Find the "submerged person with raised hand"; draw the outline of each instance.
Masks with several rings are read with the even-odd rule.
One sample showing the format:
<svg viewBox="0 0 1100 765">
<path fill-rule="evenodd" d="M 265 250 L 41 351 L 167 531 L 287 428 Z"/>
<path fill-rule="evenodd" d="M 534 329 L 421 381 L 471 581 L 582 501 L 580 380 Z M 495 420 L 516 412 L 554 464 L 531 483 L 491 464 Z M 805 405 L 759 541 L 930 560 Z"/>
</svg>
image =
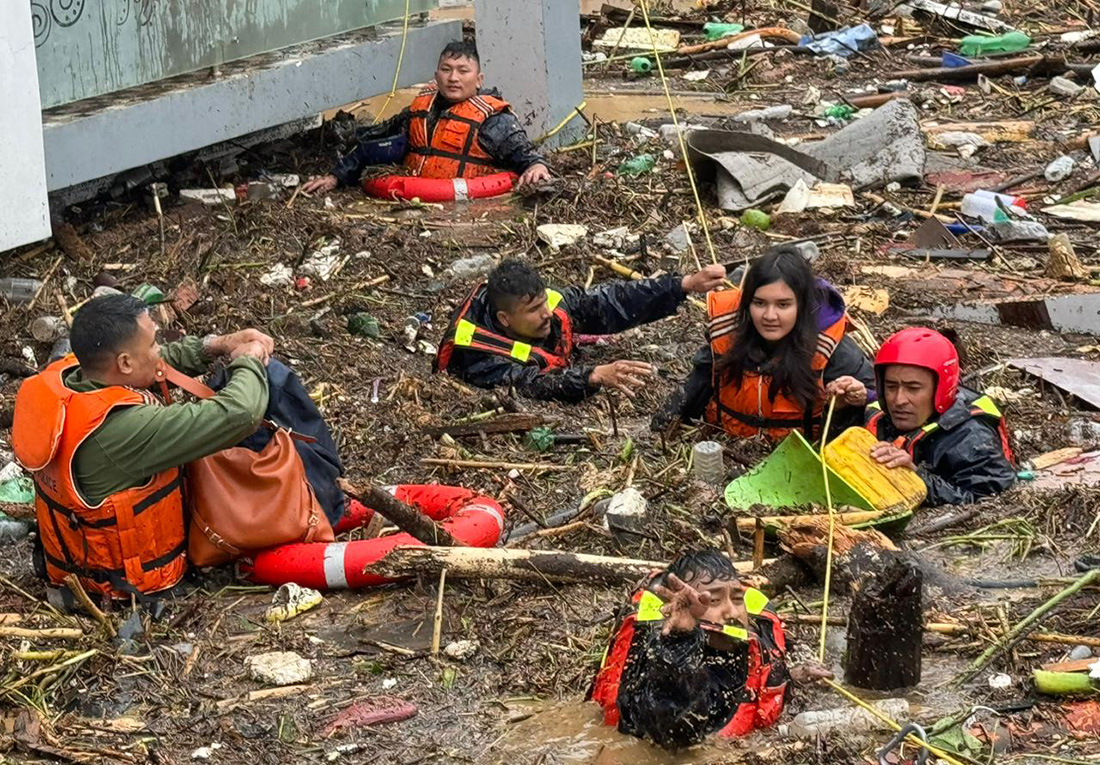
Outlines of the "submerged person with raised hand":
<svg viewBox="0 0 1100 765">
<path fill-rule="evenodd" d="M 590 695 L 603 708 L 605 724 L 616 725 L 621 732 L 649 739 L 668 750 L 697 744 L 713 733 L 734 738 L 775 723 L 782 711 L 790 681 L 805 682 L 832 676 L 823 666 L 813 663 L 788 669 L 786 640 L 781 620 L 768 606 L 768 598 L 760 591 L 742 584 L 728 558 L 715 548 L 702 548 L 683 553 L 665 570 L 655 575 L 634 597 L 630 606 L 621 614 Z"/>
</svg>

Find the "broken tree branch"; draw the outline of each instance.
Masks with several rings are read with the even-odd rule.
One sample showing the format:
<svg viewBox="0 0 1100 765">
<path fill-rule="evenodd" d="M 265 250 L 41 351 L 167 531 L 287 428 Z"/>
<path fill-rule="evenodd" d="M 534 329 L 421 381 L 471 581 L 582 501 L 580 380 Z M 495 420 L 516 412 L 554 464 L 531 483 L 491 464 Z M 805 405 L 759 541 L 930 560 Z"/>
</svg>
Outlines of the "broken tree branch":
<svg viewBox="0 0 1100 765">
<path fill-rule="evenodd" d="M 449 578 L 476 578 L 550 582 L 602 582 L 610 584 L 634 583 L 667 565 L 661 562 L 584 554 L 559 551 L 493 548 L 488 549 L 459 547 L 443 548 L 412 546 L 399 546 L 365 570 L 370 573 L 392 578 L 436 574 L 446 567 Z M 735 570 L 746 572 L 752 569 L 752 562 L 734 562 Z"/>
<path fill-rule="evenodd" d="M 1047 61 L 1041 54 L 1005 60 L 959 67 L 942 67 L 905 70 L 887 75 L 890 79 L 905 79 L 911 82 L 926 81 L 965 81 L 977 79 L 978 75 L 993 76 L 1029 70 Z"/>
<path fill-rule="evenodd" d="M 458 544 L 450 533 L 414 507 L 398 500 L 388 492 L 380 488 L 371 486 L 364 492 L 346 479 L 338 479 L 338 485 L 344 493 L 371 508 L 393 522 L 397 526 L 425 544 L 451 546 Z"/>
<path fill-rule="evenodd" d="M 444 434 L 454 437 L 477 435 L 481 433 L 490 434 L 512 432 L 525 432 L 540 426 L 545 423 L 545 417 L 539 414 L 529 413 L 510 413 L 499 415 L 490 419 L 475 422 L 455 423 L 447 425 L 427 427 L 423 431 L 428 435 L 437 438 Z"/>
</svg>

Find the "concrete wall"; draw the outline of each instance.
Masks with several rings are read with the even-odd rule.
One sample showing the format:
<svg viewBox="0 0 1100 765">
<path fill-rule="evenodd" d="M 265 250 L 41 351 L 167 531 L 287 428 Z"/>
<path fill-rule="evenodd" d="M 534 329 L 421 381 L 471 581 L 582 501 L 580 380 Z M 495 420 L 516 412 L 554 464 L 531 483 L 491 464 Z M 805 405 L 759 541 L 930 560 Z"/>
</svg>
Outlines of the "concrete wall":
<svg viewBox="0 0 1100 765">
<path fill-rule="evenodd" d="M 2 0 L 6 4 L 29 4 L 37 49 L 41 97 L 45 108 L 109 93 L 290 46 L 383 23 L 404 16 L 405 0 Z M 409 11 L 413 14 L 435 7 L 433 0 L 411 0 Z"/>
<path fill-rule="evenodd" d="M 78 104 L 49 111 L 44 122 L 48 186 L 52 192 L 313 115 L 389 91 L 401 43 L 400 29 L 391 28 L 380 40 L 362 32 L 230 63 L 219 78 L 192 76 L 149 92 L 151 86 L 110 97 L 110 107 L 82 111 Z M 399 85 L 406 86 L 427 82 L 435 69 L 439 50 L 448 42 L 461 37 L 461 22 L 445 21 L 410 28 Z"/>
<path fill-rule="evenodd" d="M 499 87 L 504 98 L 509 101 L 532 139 L 536 139 L 555 127 L 583 101 L 579 9 L 579 0 L 475 0 L 477 43 L 488 87 Z M 587 129 L 579 115 L 548 146 L 572 142 Z"/>
<path fill-rule="evenodd" d="M 0 252 L 50 235 L 49 212 L 46 194 L 40 103 L 30 9 L 24 2 L 1 0 L 0 5 Z"/>
</svg>

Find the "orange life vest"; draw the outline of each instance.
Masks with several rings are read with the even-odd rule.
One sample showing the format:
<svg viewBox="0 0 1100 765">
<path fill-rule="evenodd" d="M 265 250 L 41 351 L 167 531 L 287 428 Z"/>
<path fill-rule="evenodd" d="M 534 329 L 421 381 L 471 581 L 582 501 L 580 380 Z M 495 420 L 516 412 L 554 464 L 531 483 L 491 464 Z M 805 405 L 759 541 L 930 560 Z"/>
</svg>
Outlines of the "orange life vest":
<svg viewBox="0 0 1100 765">
<path fill-rule="evenodd" d="M 85 590 L 113 597 L 152 593 L 173 587 L 182 577 L 186 568 L 186 540 L 183 513 L 181 469 L 175 468 L 153 475 L 145 485 L 120 491 L 92 507 L 82 496 L 73 473 L 73 459 L 79 447 L 98 428 L 116 407 L 160 403 L 151 393 L 115 386 L 81 394 L 64 386 L 64 375 L 79 365 L 72 354 L 24 381 L 17 394 L 12 434 L 13 448 L 20 464 L 33 474 L 38 532 L 44 553 L 48 578 L 53 585 L 63 585 L 66 575 L 75 574 Z"/>
<path fill-rule="evenodd" d="M 781 716 L 788 684 L 785 673 L 776 673 L 776 677 L 772 677 L 772 661 L 782 661 L 786 653 L 785 635 L 782 622 L 773 611 L 762 608 L 752 615 L 759 625 L 768 624 L 770 635 L 765 635 L 762 630 L 751 632 L 744 631 L 748 644 L 748 663 L 745 690 L 750 700 L 738 705 L 731 718 L 717 733 L 722 737 L 739 737 L 774 724 Z M 638 623 L 648 621 L 640 616 L 642 609 L 641 601 L 647 591 L 644 586 L 634 594 L 630 611 L 620 618 L 612 634 L 600 668 L 589 692 L 589 698 L 601 706 L 604 712 L 604 725 L 618 726 L 620 717 L 618 699 L 622 675 L 633 645 Z"/>
<path fill-rule="evenodd" d="M 478 139 L 479 128 L 485 120 L 510 108 L 507 102 L 490 95 L 476 95 L 460 103 L 451 105 L 440 114 L 430 128 L 429 123 L 432 108 L 439 95 L 435 86 L 429 86 L 416 97 L 410 107 L 411 117 L 408 130 L 408 152 L 405 159 L 405 165 L 411 175 L 436 179 L 475 178 L 501 172 L 494 164 L 492 157 L 481 148 Z"/>
<path fill-rule="evenodd" d="M 991 398 L 987 396 L 981 396 L 973 402 L 967 413 L 973 418 L 986 418 L 994 422 L 1002 450 L 1006 458 L 1011 464 L 1017 465 L 1003 416 Z M 892 442 L 894 446 L 904 450 L 916 461 L 916 447 L 926 438 L 940 430 L 938 421 L 931 421 L 912 433 L 899 435 Z M 883 410 L 881 402 L 877 401 L 867 405 L 865 427 L 877 438 L 884 438 L 880 433 L 881 426 L 886 423 L 887 413 Z"/>
<path fill-rule="evenodd" d="M 450 326 L 439 347 L 434 364 L 434 372 L 446 371 L 456 347 L 506 357 L 526 365 L 538 366 L 541 371 L 566 368 L 570 364 L 574 343 L 571 319 L 562 306 L 562 295 L 554 290 L 547 290 L 547 301 L 552 313 L 558 340 L 553 350 L 549 350 L 495 333 L 468 318 L 471 307 L 477 299 L 484 297 L 485 284 L 475 288 L 463 304 L 452 316 Z"/>
<path fill-rule="evenodd" d="M 845 315 L 819 334 L 811 366 L 818 379 L 819 395 L 811 411 L 806 411 L 800 404 L 781 392 L 777 392 L 773 400 L 770 395 L 773 379 L 771 375 L 745 371 L 739 386 L 735 386 L 716 368 L 712 380 L 714 394 L 706 409 L 706 421 L 719 426 L 732 435 L 749 438 L 762 433 L 771 440 L 780 441 L 793 430 L 801 428 L 808 439 L 813 441 L 815 428 L 821 419 L 825 398 L 822 374 L 835 350 L 847 331 L 849 318 Z M 733 289 L 707 293 L 708 334 L 714 362 L 731 349 L 736 326 L 736 314 L 740 299 L 740 290 Z"/>
</svg>

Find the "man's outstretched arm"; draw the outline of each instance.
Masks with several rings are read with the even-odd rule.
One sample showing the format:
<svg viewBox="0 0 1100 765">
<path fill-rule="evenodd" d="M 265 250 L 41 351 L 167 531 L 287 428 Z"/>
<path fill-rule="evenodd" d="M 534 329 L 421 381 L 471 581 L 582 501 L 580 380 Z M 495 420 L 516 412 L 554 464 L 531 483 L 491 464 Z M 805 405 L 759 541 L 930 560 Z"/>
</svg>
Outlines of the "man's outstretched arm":
<svg viewBox="0 0 1100 765">
<path fill-rule="evenodd" d="M 591 289 L 569 288 L 563 293 L 566 309 L 573 321 L 576 331 L 595 334 L 613 334 L 672 315 L 689 293 L 704 293 L 720 286 L 725 278 L 725 268 L 719 265 L 711 265 L 694 274 L 683 277 L 671 274 L 649 279 L 610 282 Z"/>
</svg>

